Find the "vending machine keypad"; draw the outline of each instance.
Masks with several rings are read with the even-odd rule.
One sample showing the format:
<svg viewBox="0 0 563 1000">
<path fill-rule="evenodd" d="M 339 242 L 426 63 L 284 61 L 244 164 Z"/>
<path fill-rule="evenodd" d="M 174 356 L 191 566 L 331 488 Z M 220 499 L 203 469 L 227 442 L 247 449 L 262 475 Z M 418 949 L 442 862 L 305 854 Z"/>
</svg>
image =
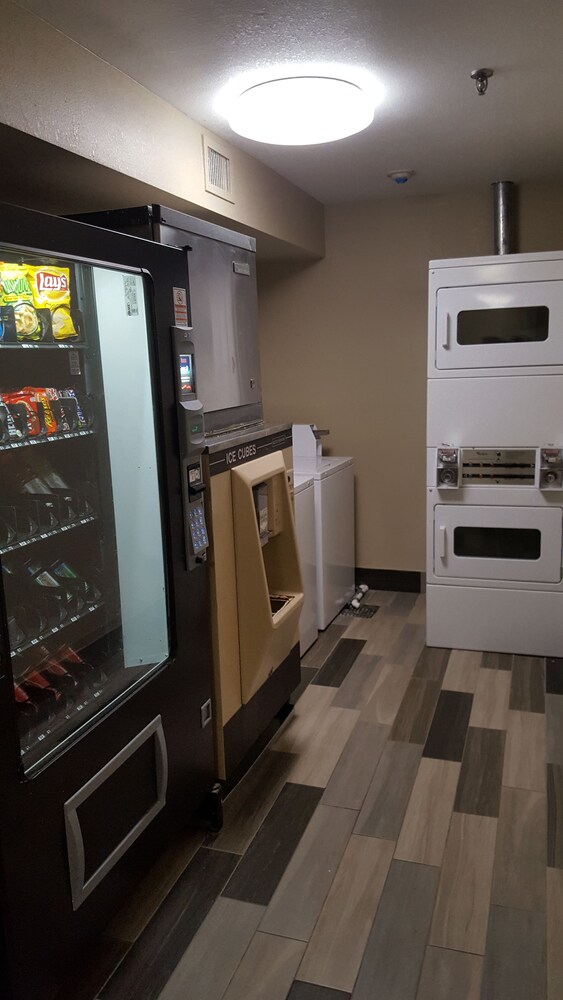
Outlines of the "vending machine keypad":
<svg viewBox="0 0 563 1000">
<path fill-rule="evenodd" d="M 191 538 L 194 554 L 198 555 L 205 551 L 209 544 L 206 527 L 204 512 L 203 503 L 199 503 L 190 507 L 188 519 Z"/>
</svg>

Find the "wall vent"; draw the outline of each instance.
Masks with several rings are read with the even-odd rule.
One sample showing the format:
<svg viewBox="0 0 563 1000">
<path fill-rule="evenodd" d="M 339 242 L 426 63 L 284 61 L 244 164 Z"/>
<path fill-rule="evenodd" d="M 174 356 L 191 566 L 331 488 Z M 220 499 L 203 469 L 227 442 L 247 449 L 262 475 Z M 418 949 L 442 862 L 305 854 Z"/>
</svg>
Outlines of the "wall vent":
<svg viewBox="0 0 563 1000">
<path fill-rule="evenodd" d="M 205 184 L 206 191 L 234 204 L 232 177 L 232 170 L 231 161 L 228 155 L 219 149 L 215 138 L 212 145 L 203 134 L 203 149 Z"/>
</svg>

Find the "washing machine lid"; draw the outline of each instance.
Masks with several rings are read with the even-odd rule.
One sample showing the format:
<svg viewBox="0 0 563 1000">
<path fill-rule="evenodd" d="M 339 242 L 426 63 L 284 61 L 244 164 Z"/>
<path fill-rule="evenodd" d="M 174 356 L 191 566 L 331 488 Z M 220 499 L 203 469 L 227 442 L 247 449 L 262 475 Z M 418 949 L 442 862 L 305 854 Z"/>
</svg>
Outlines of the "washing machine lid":
<svg viewBox="0 0 563 1000">
<path fill-rule="evenodd" d="M 293 484 L 294 494 L 300 493 L 308 488 L 312 488 L 314 484 L 314 480 L 312 476 L 304 474 L 294 474 L 294 479 Z"/>
<path fill-rule="evenodd" d="M 324 479 L 352 465 L 354 460 L 352 456 L 325 456 L 312 461 L 305 459 L 294 457 L 294 473 L 297 475 L 305 475 L 312 476 L 315 481 Z"/>
</svg>

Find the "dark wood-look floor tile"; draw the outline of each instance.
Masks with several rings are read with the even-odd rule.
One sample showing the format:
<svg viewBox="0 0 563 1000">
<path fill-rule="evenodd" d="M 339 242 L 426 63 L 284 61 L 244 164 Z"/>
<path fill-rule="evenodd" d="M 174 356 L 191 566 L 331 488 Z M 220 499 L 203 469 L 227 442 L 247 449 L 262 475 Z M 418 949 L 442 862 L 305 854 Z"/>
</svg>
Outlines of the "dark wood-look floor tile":
<svg viewBox="0 0 563 1000">
<path fill-rule="evenodd" d="M 238 855 L 201 848 L 190 863 L 148 925 L 131 948 L 100 994 L 103 1000 L 156 1000 L 240 859 Z"/>
<path fill-rule="evenodd" d="M 257 832 L 288 778 L 295 761 L 295 755 L 273 750 L 265 750 L 244 777 L 227 797 L 224 803 L 224 826 L 217 836 L 210 837 L 206 845 L 214 849 L 243 854 Z"/>
<path fill-rule="evenodd" d="M 547 863 L 549 867 L 563 869 L 563 766 L 549 763 L 547 767 L 547 800 L 548 812 Z"/>
<path fill-rule="evenodd" d="M 318 638 L 306 653 L 301 662 L 302 666 L 320 668 L 323 664 L 345 632 L 347 625 L 330 624 L 324 632 L 320 633 Z"/>
<path fill-rule="evenodd" d="M 540 913 L 503 907 L 491 906 L 482 984 L 481 1000 L 546 1000 L 546 941 L 545 916 Z"/>
<path fill-rule="evenodd" d="M 511 654 L 491 652 L 484 652 L 481 664 L 481 667 L 486 669 L 510 671 L 512 670 L 513 660 L 513 655 Z"/>
<path fill-rule="evenodd" d="M 412 791 L 421 757 L 422 747 L 414 744 L 388 742 L 384 749 L 368 791 L 354 831 L 355 834 L 380 838 L 386 840 L 396 840 L 400 832 L 408 802 Z"/>
<path fill-rule="evenodd" d="M 219 897 L 182 957 L 157 1000 L 177 1000 L 181 997 L 188 997 L 192 1000 L 221 1000 L 257 929 L 264 912 L 264 907 L 223 897 Z"/>
<path fill-rule="evenodd" d="M 563 695 L 563 658 L 555 658 L 551 657 L 546 659 L 546 692 L 549 694 L 558 694 Z"/>
<path fill-rule="evenodd" d="M 291 989 L 286 1000 L 350 1000 L 350 994 L 341 991 L 296 980 L 293 984 Z"/>
<path fill-rule="evenodd" d="M 322 800 L 322 804 L 357 810 L 360 810 L 389 735 L 389 727 L 375 723 L 358 721 L 342 753 L 325 790 Z"/>
<path fill-rule="evenodd" d="M 503 787 L 497 835 L 491 899 L 492 904 L 519 909 L 536 910 L 545 913 L 546 903 L 546 868 L 547 860 L 546 845 L 547 819 L 546 794 L 531 790 Z"/>
<path fill-rule="evenodd" d="M 454 807 L 454 811 L 498 818 L 499 813 L 505 742 L 506 734 L 502 730 L 474 728 L 470 727 L 468 731 Z"/>
<path fill-rule="evenodd" d="M 545 660 L 539 657 L 523 656 L 513 656 L 512 678 L 509 708 L 513 710 L 543 713 L 545 709 Z"/>
<path fill-rule="evenodd" d="M 429 681 L 413 676 L 409 683 L 393 725 L 390 736 L 391 740 L 414 743 L 424 745 L 431 725 L 440 692 L 440 683 L 436 681 Z"/>
<path fill-rule="evenodd" d="M 561 929 L 563 925 L 563 869 L 547 868 L 547 1000 L 560 1000 L 563 996 L 563 949 L 561 943 Z"/>
<path fill-rule="evenodd" d="M 353 1000 L 415 1000 L 436 893 L 439 872 L 437 868 L 395 860 L 391 865 L 373 926 L 366 945 L 364 957 L 352 995 Z"/>
<path fill-rule="evenodd" d="M 414 675 L 425 679 L 439 682 L 441 685 L 446 669 L 451 650 L 447 648 L 431 647 L 425 646 L 415 666 Z"/>
<path fill-rule="evenodd" d="M 313 685 L 318 685 L 334 687 L 339 687 L 347 675 L 365 644 L 365 640 L 357 639 L 341 638 L 325 662 L 312 682 Z"/>
<path fill-rule="evenodd" d="M 563 764 L 563 695 L 557 694 L 546 694 L 546 758 L 548 762 L 558 764 Z"/>
<path fill-rule="evenodd" d="M 439 696 L 435 713 L 424 748 L 423 756 L 435 758 L 461 761 L 467 732 L 473 697 L 470 693 L 446 690 L 442 690 Z"/>
<path fill-rule="evenodd" d="M 332 703 L 334 707 L 354 709 L 362 709 L 371 697 L 383 664 L 383 659 L 378 656 L 360 653 L 336 693 Z"/>
<path fill-rule="evenodd" d="M 295 704 L 303 692 L 314 679 L 317 673 L 317 668 L 304 666 L 301 664 L 301 680 L 297 688 L 295 688 L 291 695 L 289 700 L 291 704 L 295 705 Z"/>
<path fill-rule="evenodd" d="M 480 994 L 483 960 L 482 956 L 468 954 L 443 948 L 427 947 L 420 983 L 416 1000 L 479 1000 Z"/>
<path fill-rule="evenodd" d="M 352 832 L 357 813 L 351 810 L 320 805 L 317 809 L 301 839 L 271 900 L 260 926 L 261 931 L 302 941 L 308 941 L 323 905 Z"/>
<path fill-rule="evenodd" d="M 223 891 L 224 896 L 262 905 L 268 904 L 320 800 L 323 789 L 312 786 L 286 783 L 236 870 Z"/>
</svg>

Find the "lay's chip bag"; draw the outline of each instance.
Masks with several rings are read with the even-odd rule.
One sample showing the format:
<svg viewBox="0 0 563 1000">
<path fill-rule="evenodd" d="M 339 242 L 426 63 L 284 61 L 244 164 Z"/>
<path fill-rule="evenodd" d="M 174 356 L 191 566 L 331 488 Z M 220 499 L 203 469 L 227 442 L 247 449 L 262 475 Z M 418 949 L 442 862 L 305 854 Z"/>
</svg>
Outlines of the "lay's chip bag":
<svg viewBox="0 0 563 1000">
<path fill-rule="evenodd" d="M 68 268 L 49 266 L 33 266 L 29 265 L 25 268 L 32 295 L 33 304 L 36 309 L 48 308 L 51 316 L 53 338 L 57 341 L 65 341 L 71 339 L 78 339 L 78 334 L 73 321 L 70 306 L 70 272 Z"/>
</svg>

